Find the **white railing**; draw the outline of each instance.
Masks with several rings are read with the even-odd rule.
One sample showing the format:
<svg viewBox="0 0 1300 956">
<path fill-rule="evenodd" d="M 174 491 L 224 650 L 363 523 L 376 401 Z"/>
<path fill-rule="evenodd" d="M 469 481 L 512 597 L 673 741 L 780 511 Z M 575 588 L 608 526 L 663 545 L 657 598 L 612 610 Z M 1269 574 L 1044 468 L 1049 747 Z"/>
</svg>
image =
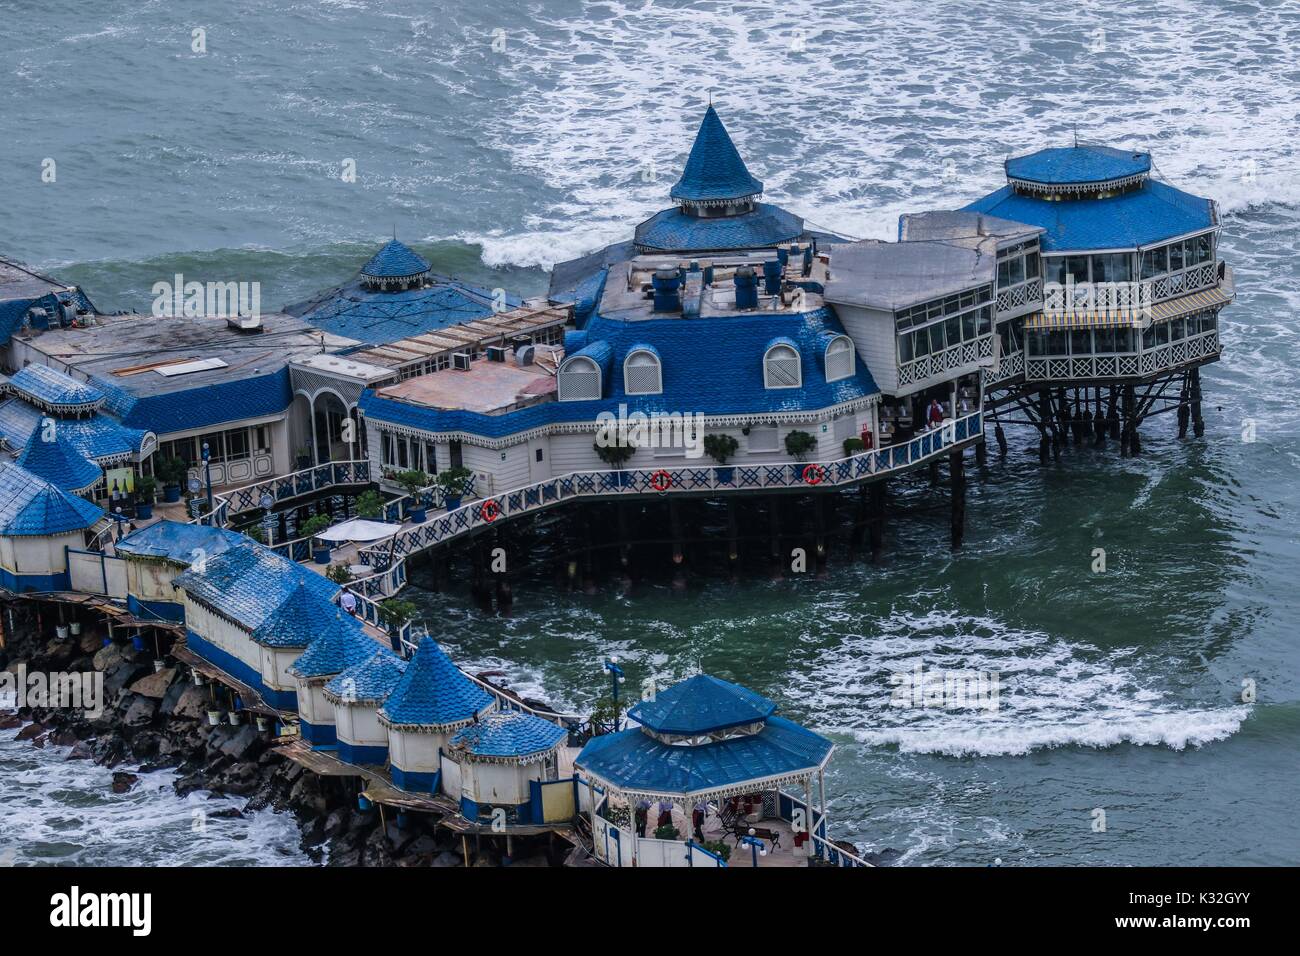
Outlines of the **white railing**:
<svg viewBox="0 0 1300 956">
<path fill-rule="evenodd" d="M 992 387 L 1024 373 L 1025 369 L 1025 354 L 1023 349 L 1015 352 L 1002 355 L 995 370 L 989 372 L 984 383 L 986 388 Z"/>
<path fill-rule="evenodd" d="M 232 515 L 263 508 L 262 497 L 269 496 L 272 500 L 272 507 L 279 502 L 341 485 L 364 485 L 370 482 L 370 460 L 349 460 L 318 465 L 283 476 L 275 477 L 213 495 L 213 507 L 211 511 L 192 519 L 190 523 L 210 524 L 225 527 Z"/>
<path fill-rule="evenodd" d="M 996 305 L 996 311 L 1000 315 L 1030 306 L 1039 305 L 1042 299 L 1042 281 L 1040 277 L 1034 277 L 1019 284 L 1000 289 L 997 294 Z"/>
<path fill-rule="evenodd" d="M 1082 356 L 1038 357 L 1030 356 L 1025 363 L 1025 376 L 1028 381 L 1117 378 L 1151 374 L 1219 354 L 1220 348 L 1217 329 L 1135 353 L 1096 354 Z"/>
<path fill-rule="evenodd" d="M 948 347 L 939 352 L 898 365 L 898 378 L 900 386 L 915 384 L 936 375 L 946 375 L 955 369 L 978 364 L 983 360 L 992 360 L 994 356 L 993 335 L 989 333 L 971 341 Z"/>
</svg>

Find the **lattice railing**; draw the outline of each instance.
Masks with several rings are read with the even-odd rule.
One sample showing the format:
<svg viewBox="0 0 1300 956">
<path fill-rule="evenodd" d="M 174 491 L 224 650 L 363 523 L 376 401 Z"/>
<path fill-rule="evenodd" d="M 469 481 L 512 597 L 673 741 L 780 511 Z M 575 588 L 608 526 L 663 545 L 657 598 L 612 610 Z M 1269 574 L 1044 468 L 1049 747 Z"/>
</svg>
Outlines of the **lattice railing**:
<svg viewBox="0 0 1300 956">
<path fill-rule="evenodd" d="M 997 296 L 996 309 L 999 314 L 1011 312 L 1029 305 L 1036 305 L 1042 300 L 1042 286 L 1040 278 L 1033 278 L 1018 285 L 999 290 Z"/>
<path fill-rule="evenodd" d="M 226 491 L 214 496 L 214 506 L 211 512 L 193 519 L 191 523 L 212 524 L 225 527 L 232 515 L 263 508 L 262 498 L 269 495 L 273 505 L 279 502 L 339 486 L 368 484 L 370 480 L 370 460 L 352 460 L 324 464 Z"/>
<path fill-rule="evenodd" d="M 1123 377 L 1152 374 L 1216 354 L 1220 351 L 1217 331 L 1212 331 L 1138 353 L 1124 354 L 1106 354 L 1066 358 L 1062 357 L 1030 358 L 1025 363 L 1026 380 L 1075 379 L 1089 379 Z"/>
<path fill-rule="evenodd" d="M 900 363 L 898 370 L 899 385 L 911 385 L 937 375 L 941 375 L 955 369 L 975 364 L 984 359 L 992 359 L 994 350 L 993 337 L 990 333 L 971 342 L 965 342 L 946 348 L 940 352 L 905 363 Z"/>
</svg>

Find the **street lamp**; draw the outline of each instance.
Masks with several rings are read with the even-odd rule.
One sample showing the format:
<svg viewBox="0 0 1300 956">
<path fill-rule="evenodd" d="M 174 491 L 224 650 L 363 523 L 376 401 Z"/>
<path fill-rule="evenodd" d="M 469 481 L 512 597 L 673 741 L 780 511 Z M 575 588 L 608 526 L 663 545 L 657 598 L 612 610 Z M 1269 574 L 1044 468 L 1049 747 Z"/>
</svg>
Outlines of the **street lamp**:
<svg viewBox="0 0 1300 956">
<path fill-rule="evenodd" d="M 208 508 L 208 514 L 211 515 L 213 508 L 213 497 L 210 466 L 210 451 L 208 442 L 203 442 L 202 447 L 202 460 L 204 464 L 207 500 Z"/>
<path fill-rule="evenodd" d="M 750 847 L 752 852 L 753 867 L 757 868 L 759 856 L 766 857 L 767 851 L 762 839 L 756 837 L 754 828 L 750 828 L 747 836 L 741 837 L 740 843 Z"/>
<path fill-rule="evenodd" d="M 613 716 L 614 732 L 619 732 L 619 708 L 618 704 L 619 686 L 624 680 L 624 672 L 618 664 L 618 657 L 610 656 L 604 663 L 604 667 L 611 675 L 613 706 Z"/>
</svg>

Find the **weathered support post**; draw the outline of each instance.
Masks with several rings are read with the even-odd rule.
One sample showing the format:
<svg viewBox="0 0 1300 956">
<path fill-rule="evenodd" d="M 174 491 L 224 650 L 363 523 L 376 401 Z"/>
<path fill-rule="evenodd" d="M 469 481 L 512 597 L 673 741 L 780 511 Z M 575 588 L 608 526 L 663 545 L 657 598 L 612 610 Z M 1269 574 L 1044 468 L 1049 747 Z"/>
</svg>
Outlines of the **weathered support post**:
<svg viewBox="0 0 1300 956">
<path fill-rule="evenodd" d="M 783 579 L 784 575 L 783 571 L 784 563 L 782 559 L 781 544 L 781 521 L 779 508 L 781 499 L 779 495 L 769 495 L 770 539 L 771 577 L 774 581 Z"/>
<path fill-rule="evenodd" d="M 857 488 L 854 496 L 856 500 L 853 507 L 854 515 L 849 541 L 849 552 L 850 560 L 856 560 L 857 556 L 861 549 L 868 514 L 867 493 L 867 485 L 861 483 Z"/>
<path fill-rule="evenodd" d="M 964 536 L 965 512 L 965 494 L 966 486 L 964 466 L 964 450 L 958 449 L 951 452 L 949 456 L 949 466 L 951 482 L 952 505 L 951 524 L 951 545 L 954 550 L 961 549 Z"/>
<path fill-rule="evenodd" d="M 728 551 L 728 572 L 729 578 L 734 584 L 739 578 L 739 557 L 737 523 L 735 510 L 736 506 L 734 495 L 729 495 L 726 499 Z"/>
<path fill-rule="evenodd" d="M 827 552 L 825 540 L 825 493 L 813 492 L 814 506 L 813 510 L 814 528 L 815 574 L 820 579 L 826 576 Z"/>
<path fill-rule="evenodd" d="M 1177 410 L 1178 439 L 1186 439 L 1190 416 L 1190 383 L 1191 373 L 1186 373 L 1183 378 L 1183 382 L 1179 394 L 1179 402 Z"/>
<path fill-rule="evenodd" d="M 1119 388 L 1113 385 L 1109 391 L 1109 399 L 1107 419 L 1109 427 L 1110 438 L 1114 440 L 1122 440 L 1123 435 L 1121 420 L 1117 408 L 1119 396 Z"/>
<path fill-rule="evenodd" d="M 677 591 L 685 590 L 687 585 L 684 564 L 683 537 L 679 501 L 675 498 L 670 497 L 668 502 L 671 532 L 672 536 L 672 559 L 674 566 L 672 588 Z"/>
<path fill-rule="evenodd" d="M 939 464 L 938 458 L 929 461 L 929 480 L 932 487 L 937 487 L 941 480 Z"/>
<path fill-rule="evenodd" d="M 1193 435 L 1198 438 L 1204 437 L 1205 425 L 1202 415 L 1202 394 L 1200 380 L 1200 370 L 1198 366 L 1191 371 L 1191 414 L 1193 426 Z"/>
<path fill-rule="evenodd" d="M 879 564 L 883 549 L 883 533 L 885 514 L 886 483 L 883 479 L 872 483 L 870 487 L 869 503 L 870 517 L 870 541 L 872 560 L 873 564 Z"/>
<path fill-rule="evenodd" d="M 1093 421 L 1094 441 L 1094 447 L 1100 448 L 1104 447 L 1108 429 L 1106 418 L 1102 410 L 1102 388 L 1098 385 L 1095 390 L 1095 397 L 1096 409 Z"/>
<path fill-rule="evenodd" d="M 994 431 L 995 436 L 999 449 L 999 455 L 1004 458 L 1008 455 L 1008 445 L 1005 433 L 1000 423 L 996 423 Z"/>
<path fill-rule="evenodd" d="M 585 594 L 592 595 L 596 593 L 593 560 L 594 537 L 591 519 L 590 509 L 584 505 L 579 505 L 582 509 L 582 586 Z"/>
<path fill-rule="evenodd" d="M 1046 465 L 1049 461 L 1049 443 L 1048 430 L 1051 419 L 1050 398 L 1046 387 L 1039 390 L 1039 420 L 1038 425 L 1040 432 L 1040 444 L 1039 448 L 1040 464 Z"/>
<path fill-rule="evenodd" d="M 975 458 L 977 467 L 983 469 L 987 463 L 987 444 L 986 440 L 982 440 L 975 445 Z"/>
</svg>

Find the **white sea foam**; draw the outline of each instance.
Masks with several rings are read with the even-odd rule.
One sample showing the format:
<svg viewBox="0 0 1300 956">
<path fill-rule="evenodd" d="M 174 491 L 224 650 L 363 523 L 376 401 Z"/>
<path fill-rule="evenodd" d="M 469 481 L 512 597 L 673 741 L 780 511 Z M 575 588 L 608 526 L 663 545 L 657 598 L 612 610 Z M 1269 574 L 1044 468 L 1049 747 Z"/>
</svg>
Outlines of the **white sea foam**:
<svg viewBox="0 0 1300 956">
<path fill-rule="evenodd" d="M 963 204 L 1002 184 L 1001 163 L 1005 155 L 1079 139 L 1154 149 L 1159 171 L 1179 187 L 1217 199 L 1225 213 L 1300 201 L 1300 163 L 1291 147 L 1294 110 L 1282 77 L 1296 56 L 1294 32 L 1285 28 L 1282 11 L 1266 5 L 1212 16 L 1195 0 L 1156 0 L 1135 17 L 1131 4 L 1110 0 L 1058 11 L 1027 3 L 1018 13 L 993 0 L 949 5 L 897 0 L 869 14 L 854 0 L 792 0 L 779 4 L 590 2 L 557 18 L 540 9 L 531 21 L 512 23 L 504 74 L 513 88 L 507 109 L 484 129 L 493 144 L 566 198 L 541 216 L 545 225 L 504 235 L 464 236 L 482 244 L 487 263 L 547 264 L 628 234 L 631 224 L 665 206 L 709 91 L 768 196 L 822 225 L 856 236 L 890 238 L 901 212 Z M 478 57 L 474 44 L 464 44 L 452 56 Z M 641 178 L 649 163 L 659 175 L 653 182 Z"/>
</svg>

